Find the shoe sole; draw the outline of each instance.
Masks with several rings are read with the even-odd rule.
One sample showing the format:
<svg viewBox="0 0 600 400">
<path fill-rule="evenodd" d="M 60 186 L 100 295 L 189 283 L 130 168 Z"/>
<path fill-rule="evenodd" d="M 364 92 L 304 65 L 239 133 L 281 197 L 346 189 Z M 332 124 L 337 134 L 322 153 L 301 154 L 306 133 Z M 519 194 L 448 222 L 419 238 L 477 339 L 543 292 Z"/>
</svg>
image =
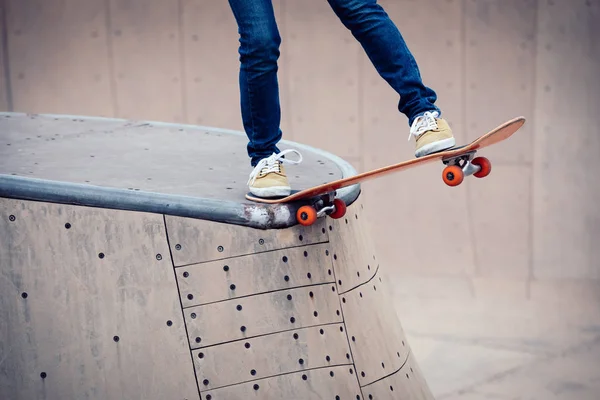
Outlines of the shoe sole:
<svg viewBox="0 0 600 400">
<path fill-rule="evenodd" d="M 291 191 L 291 187 L 278 186 L 273 187 L 263 188 L 250 188 L 250 193 L 258 197 L 266 198 L 273 197 L 282 197 L 290 195 Z"/>
<path fill-rule="evenodd" d="M 421 157 L 433 153 L 445 150 L 455 146 L 455 138 L 449 138 L 428 144 L 418 149 L 415 153 L 415 157 Z"/>
</svg>

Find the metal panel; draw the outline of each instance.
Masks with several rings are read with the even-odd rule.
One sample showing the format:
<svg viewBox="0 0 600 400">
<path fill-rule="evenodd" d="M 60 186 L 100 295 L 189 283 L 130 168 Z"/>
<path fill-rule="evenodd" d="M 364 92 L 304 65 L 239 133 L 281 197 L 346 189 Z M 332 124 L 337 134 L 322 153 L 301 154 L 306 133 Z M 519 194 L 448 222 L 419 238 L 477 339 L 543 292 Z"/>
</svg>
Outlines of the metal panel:
<svg viewBox="0 0 600 400">
<path fill-rule="evenodd" d="M 375 275 L 379 261 L 375 254 L 370 235 L 370 227 L 366 219 L 363 205 L 360 201 L 348 207 L 345 217 L 338 220 L 329 220 L 329 234 L 336 285 L 340 293 L 346 292 L 368 281 Z"/>
<path fill-rule="evenodd" d="M 149 399 L 180 398 L 199 398 L 190 354 L 162 217 L 156 215 L 14 200 L 0 199 L 0 309 L 2 313 L 0 320 L 0 399 L 15 399 L 142 398 Z"/>
<path fill-rule="evenodd" d="M 203 393 L 203 398 L 207 400 L 223 400 L 255 398 L 260 399 L 312 400 L 331 399 L 354 399 L 363 398 L 352 367 L 340 366 L 329 368 L 324 368 L 290 374 L 285 374 L 210 391 Z"/>
<path fill-rule="evenodd" d="M 194 349 L 276 332 L 326 324 L 338 323 L 342 321 L 339 299 L 334 285 L 326 284 L 292 289 L 231 300 L 201 306 L 185 308 L 185 316 L 191 347 Z"/>
<path fill-rule="evenodd" d="M 199 305 L 256 294 L 302 286 L 334 282 L 334 277 L 329 248 L 329 244 L 325 243 L 312 246 L 305 246 L 266 252 L 224 260 L 192 265 L 176 269 L 177 277 L 182 303 L 184 307 Z M 231 290 L 231 284 L 235 284 L 235 290 Z"/>
<path fill-rule="evenodd" d="M 170 244 L 176 266 L 180 266 L 208 261 L 219 260 L 239 256 L 292 247 L 326 242 L 328 238 L 328 232 L 325 227 L 326 219 L 322 218 L 312 225 L 308 227 L 297 225 L 285 230 L 261 230 L 211 221 L 188 219 L 180 217 L 166 216 L 166 221 Z"/>
<path fill-rule="evenodd" d="M 374 382 L 390 374 L 401 367 L 405 363 L 410 349 L 394 308 L 392 297 L 387 287 L 389 283 L 383 280 L 379 273 L 372 280 L 341 296 L 343 314 L 358 376 L 361 386 Z"/>
<path fill-rule="evenodd" d="M 362 388 L 364 399 L 393 400 L 399 399 L 432 400 L 435 398 L 427 385 L 421 371 L 416 362 L 411 354 L 405 364 L 399 370 L 388 376 L 372 384 L 366 386 Z"/>
<path fill-rule="evenodd" d="M 193 351 L 193 356 L 196 366 L 198 381 L 202 390 L 209 390 L 241 383 L 250 380 L 255 380 L 283 374 L 344 365 L 352 368 L 352 361 L 345 331 L 341 323 L 295 330 L 234 342 Z"/>
</svg>

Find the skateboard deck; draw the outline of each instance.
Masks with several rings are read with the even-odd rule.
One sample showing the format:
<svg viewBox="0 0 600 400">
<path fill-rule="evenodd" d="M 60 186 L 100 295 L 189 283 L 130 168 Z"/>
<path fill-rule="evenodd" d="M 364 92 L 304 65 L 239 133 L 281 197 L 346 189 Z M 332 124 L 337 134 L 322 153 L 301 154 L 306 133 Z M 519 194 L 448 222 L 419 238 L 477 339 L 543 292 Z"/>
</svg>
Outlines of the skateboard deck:
<svg viewBox="0 0 600 400">
<path fill-rule="evenodd" d="M 345 212 L 345 208 L 340 199 L 335 198 L 335 193 L 338 189 L 353 185 L 393 173 L 402 171 L 428 163 L 440 160 L 446 165 L 442 175 L 443 181 L 450 186 L 456 186 L 462 183 L 465 176 L 474 175 L 480 178 L 487 176 L 491 170 L 491 163 L 484 157 L 473 157 L 477 151 L 505 140 L 510 137 L 522 127 L 525 122 L 525 117 L 517 117 L 504 123 L 468 144 L 461 146 L 456 146 L 446 150 L 368 171 L 355 175 L 301 190 L 295 190 L 289 196 L 274 198 L 261 198 L 248 193 L 245 197 L 251 201 L 270 204 L 275 204 L 314 199 L 324 202 L 323 209 L 317 212 L 314 206 L 303 206 L 298 211 L 298 219 L 300 223 L 309 225 L 318 217 L 325 213 L 335 218 L 341 218 Z M 303 211 L 306 215 L 305 219 L 300 218 Z"/>
</svg>

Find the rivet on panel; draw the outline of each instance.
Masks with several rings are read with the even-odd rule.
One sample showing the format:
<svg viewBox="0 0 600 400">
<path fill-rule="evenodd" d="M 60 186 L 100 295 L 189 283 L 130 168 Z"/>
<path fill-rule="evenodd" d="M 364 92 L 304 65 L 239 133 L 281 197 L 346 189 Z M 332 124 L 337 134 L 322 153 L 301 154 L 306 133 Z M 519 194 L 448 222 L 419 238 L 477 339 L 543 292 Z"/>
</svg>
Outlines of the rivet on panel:
<svg viewBox="0 0 600 400">
<path fill-rule="evenodd" d="M 314 297 L 314 293 L 311 291 L 310 290 L 309 295 L 312 299 Z"/>
<path fill-rule="evenodd" d="M 333 377 L 334 376 L 334 372 L 332 371 L 330 371 L 330 376 Z"/>
<path fill-rule="evenodd" d="M 103 253 L 99 253 L 98 256 L 101 260 L 102 259 L 105 257 L 105 254 Z"/>
<path fill-rule="evenodd" d="M 320 334 L 323 335 L 324 334 L 324 330 L 322 329 L 320 329 Z"/>
<path fill-rule="evenodd" d="M 314 311 L 313 315 L 315 316 L 313 317 L 318 317 L 318 312 L 316 311 Z"/>
<path fill-rule="evenodd" d="M 311 273 L 307 273 L 307 278 L 310 279 L 311 279 L 311 275 L 312 277 Z"/>
<path fill-rule="evenodd" d="M 299 235 L 299 240 L 302 241 L 303 241 L 303 236 L 301 235 Z"/>
<path fill-rule="evenodd" d="M 200 358 L 200 359 L 204 358 L 204 353 L 200 352 L 199 354 L 198 352 L 198 358 Z"/>
<path fill-rule="evenodd" d="M 171 320 L 169 320 L 166 322 L 167 326 L 172 326 L 172 324 L 173 324 Z"/>
<path fill-rule="evenodd" d="M 287 256 L 283 256 L 282 261 L 285 263 L 287 263 L 288 259 Z"/>
<path fill-rule="evenodd" d="M 156 259 L 160 261 L 161 259 L 162 261 L 162 255 L 161 254 L 157 254 L 156 257 Z"/>
<path fill-rule="evenodd" d="M 296 333 L 294 333 L 293 336 L 293 338 L 297 340 L 299 337 L 300 336 Z"/>
<path fill-rule="evenodd" d="M 235 284 L 231 284 L 230 287 L 231 290 L 235 290 L 236 289 L 236 285 Z"/>
<path fill-rule="evenodd" d="M 249 349 L 251 347 L 250 343 L 246 342 L 244 346 L 245 346 L 246 349 Z"/>
<path fill-rule="evenodd" d="M 303 365 L 304 364 L 304 360 L 302 358 L 298 360 L 299 364 Z"/>
<path fill-rule="evenodd" d="M 236 308 L 239 312 L 240 311 L 242 310 L 242 306 L 241 305 L 237 305 Z"/>
<path fill-rule="evenodd" d="M 258 384 L 254 384 L 253 388 L 255 389 L 253 390 L 258 390 L 259 389 L 259 385 Z"/>
<path fill-rule="evenodd" d="M 21 294 L 22 298 L 26 299 L 28 297 L 28 293 L 24 292 Z"/>
<path fill-rule="evenodd" d="M 117 337 L 116 334 L 113 338 L 113 339 L 115 342 L 119 342 L 120 339 L 118 335 Z"/>
<path fill-rule="evenodd" d="M 190 316 L 192 319 L 196 319 L 197 315 L 196 313 L 191 313 Z"/>
<path fill-rule="evenodd" d="M 385 370 L 385 364 L 382 362 L 381 364 L 383 369 L 384 368 Z"/>
<path fill-rule="evenodd" d="M 10 215 L 9 217 L 9 221 L 14 222 L 16 219 L 17 218 L 13 215 Z"/>
<path fill-rule="evenodd" d="M 224 251 L 224 247 L 222 246 L 218 246 L 217 250 L 220 252 L 223 252 Z"/>
<path fill-rule="evenodd" d="M 289 294 L 287 295 L 287 299 L 291 301 L 292 300 L 292 296 L 293 295 Z"/>
<path fill-rule="evenodd" d="M 330 361 L 330 357 L 328 354 L 326 357 L 326 361 L 330 362 L 328 361 Z"/>
<path fill-rule="evenodd" d="M 291 323 L 295 323 L 295 318 L 293 317 L 291 317 L 290 320 Z"/>
<path fill-rule="evenodd" d="M 302 377 L 303 380 L 307 380 L 307 375 L 303 374 Z"/>
<path fill-rule="evenodd" d="M 183 277 L 185 278 L 189 277 L 189 272 L 185 271 L 184 273 L 183 271 Z"/>
<path fill-rule="evenodd" d="M 241 326 L 240 328 L 241 332 L 245 332 L 246 331 L 246 327 L 245 326 Z"/>
<path fill-rule="evenodd" d="M 260 245 L 264 245 L 264 239 L 260 238 L 262 239 L 259 239 L 259 243 Z"/>
<path fill-rule="evenodd" d="M 203 383 L 205 386 L 209 385 L 209 380 L 205 379 L 204 378 Z"/>
<path fill-rule="evenodd" d="M 180 244 L 176 244 L 175 247 L 175 249 L 179 251 L 180 249 L 181 251 L 182 246 Z"/>
<path fill-rule="evenodd" d="M 196 343 L 200 343 L 201 342 L 201 338 L 200 337 L 196 337 L 195 340 Z"/>
<path fill-rule="evenodd" d="M 229 271 L 229 266 L 227 265 L 226 264 L 223 268 L 223 269 L 225 272 Z"/>
<path fill-rule="evenodd" d="M 252 376 L 256 375 L 256 370 L 253 369 L 250 371 L 251 375 L 254 375 Z"/>
<path fill-rule="evenodd" d="M 362 377 L 365 377 L 366 375 L 364 371 L 362 371 L 361 374 Z"/>
<path fill-rule="evenodd" d="M 338 310 L 336 310 L 336 313 L 339 317 L 340 315 L 340 311 Z"/>
<path fill-rule="evenodd" d="M 188 300 L 192 300 L 194 298 L 193 294 L 188 294 L 187 296 Z"/>
<path fill-rule="evenodd" d="M 289 276 L 287 274 L 286 276 L 285 274 L 284 279 L 286 282 L 290 280 Z"/>
<path fill-rule="evenodd" d="M 48 376 L 47 375 L 46 372 L 42 372 L 40 375 L 41 378 L 44 379 Z"/>
<path fill-rule="evenodd" d="M 308 257 L 308 252 L 306 251 L 304 251 L 304 257 Z"/>
<path fill-rule="evenodd" d="M 66 229 L 70 229 L 71 228 L 71 224 L 70 223 L 66 223 L 65 226 Z"/>
</svg>

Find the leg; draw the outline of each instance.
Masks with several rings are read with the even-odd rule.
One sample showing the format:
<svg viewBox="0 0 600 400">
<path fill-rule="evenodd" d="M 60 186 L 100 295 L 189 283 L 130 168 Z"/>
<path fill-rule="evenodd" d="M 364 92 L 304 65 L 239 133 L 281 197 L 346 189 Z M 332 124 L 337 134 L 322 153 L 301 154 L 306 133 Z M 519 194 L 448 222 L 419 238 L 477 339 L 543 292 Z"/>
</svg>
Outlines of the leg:
<svg viewBox="0 0 600 400">
<path fill-rule="evenodd" d="M 398 105 L 399 111 L 406 115 L 411 125 L 417 116 L 427 111 L 436 111 L 441 115 L 440 111 L 434 104 L 437 98 L 436 93 L 423 84 L 417 64 L 412 54 L 396 26 L 376 0 L 328 0 L 330 5 L 343 24 L 348 28 L 361 45 L 378 72 L 401 97 Z"/>
<path fill-rule="evenodd" d="M 440 118 L 442 111 L 434 104 L 437 99 L 436 93 L 430 88 L 423 84 L 416 61 L 405 42 L 399 30 L 376 0 L 328 0 L 329 4 L 342 22 L 352 33 L 362 46 L 371 61 L 378 72 L 400 96 L 398 107 L 399 111 L 406 115 L 410 126 L 409 138 L 416 136 L 416 147 L 415 156 L 418 157 L 449 148 L 456 144 L 451 130 L 446 121 Z"/>
<path fill-rule="evenodd" d="M 279 48 L 281 41 L 271 0 L 228 0 L 237 23 L 240 37 L 240 44 L 239 48 L 240 64 L 239 80 L 241 103 L 241 111 L 244 128 L 249 140 L 247 150 L 252 166 L 256 166 L 260 160 L 275 153 L 280 153 L 276 145 L 282 137 L 280 126 L 281 113 L 280 108 L 278 80 L 277 76 L 278 68 Z"/>
</svg>

